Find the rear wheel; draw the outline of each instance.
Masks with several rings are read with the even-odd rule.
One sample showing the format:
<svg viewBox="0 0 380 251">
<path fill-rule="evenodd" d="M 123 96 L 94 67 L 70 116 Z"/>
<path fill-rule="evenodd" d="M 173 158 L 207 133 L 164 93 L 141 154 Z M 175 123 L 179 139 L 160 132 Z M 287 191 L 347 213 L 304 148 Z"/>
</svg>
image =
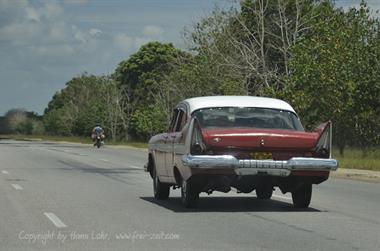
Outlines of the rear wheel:
<svg viewBox="0 0 380 251">
<path fill-rule="evenodd" d="M 199 193 L 196 188 L 193 182 L 190 181 L 192 180 L 182 180 L 181 193 L 181 200 L 183 205 L 187 208 L 193 208 L 197 206 L 199 199 Z"/>
<path fill-rule="evenodd" d="M 292 192 L 292 196 L 293 204 L 295 208 L 305 208 L 309 207 L 312 195 L 312 184 L 302 184 L 298 189 Z"/>
<path fill-rule="evenodd" d="M 154 194 L 154 198 L 160 200 L 164 200 L 168 199 L 170 191 L 170 186 L 169 184 L 161 183 L 157 174 L 156 169 L 157 168 L 153 167 L 153 184 Z"/>
<path fill-rule="evenodd" d="M 270 199 L 272 197 L 273 191 L 273 187 L 274 186 L 265 184 L 265 185 L 260 186 L 256 188 L 256 194 L 258 199 Z"/>
</svg>

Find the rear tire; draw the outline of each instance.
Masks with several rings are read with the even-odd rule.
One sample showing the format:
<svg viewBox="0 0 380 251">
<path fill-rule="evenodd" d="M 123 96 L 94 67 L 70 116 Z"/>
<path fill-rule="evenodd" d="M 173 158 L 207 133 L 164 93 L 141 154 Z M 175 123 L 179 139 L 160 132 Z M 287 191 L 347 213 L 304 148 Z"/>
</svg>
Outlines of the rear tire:
<svg viewBox="0 0 380 251">
<path fill-rule="evenodd" d="M 298 189 L 292 192 L 292 196 L 293 204 L 295 208 L 305 208 L 309 207 L 311 201 L 312 193 L 312 184 L 302 184 Z"/>
<path fill-rule="evenodd" d="M 264 185 L 256 188 L 256 194 L 258 199 L 266 200 L 271 198 L 273 193 L 273 186 L 271 185 Z"/>
<path fill-rule="evenodd" d="M 199 193 L 196 188 L 193 182 L 190 181 L 192 180 L 182 180 L 181 193 L 181 201 L 184 207 L 185 206 L 187 208 L 192 208 L 197 207 L 199 199 Z"/>
<path fill-rule="evenodd" d="M 168 199 L 170 191 L 170 186 L 169 184 L 161 183 L 157 174 L 156 171 L 155 167 L 153 167 L 153 182 L 154 198 L 160 200 L 164 200 Z"/>
</svg>

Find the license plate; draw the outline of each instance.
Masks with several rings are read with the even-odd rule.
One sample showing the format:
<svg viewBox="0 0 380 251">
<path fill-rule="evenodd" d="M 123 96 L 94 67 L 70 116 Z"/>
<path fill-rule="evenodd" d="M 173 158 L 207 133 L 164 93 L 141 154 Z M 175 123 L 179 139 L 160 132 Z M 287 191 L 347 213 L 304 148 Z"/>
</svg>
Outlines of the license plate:
<svg viewBox="0 0 380 251">
<path fill-rule="evenodd" d="M 262 160 L 269 159 L 273 159 L 272 157 L 272 153 L 268 152 L 252 152 L 254 153 L 250 153 L 250 155 L 252 158 L 253 159 Z"/>
</svg>

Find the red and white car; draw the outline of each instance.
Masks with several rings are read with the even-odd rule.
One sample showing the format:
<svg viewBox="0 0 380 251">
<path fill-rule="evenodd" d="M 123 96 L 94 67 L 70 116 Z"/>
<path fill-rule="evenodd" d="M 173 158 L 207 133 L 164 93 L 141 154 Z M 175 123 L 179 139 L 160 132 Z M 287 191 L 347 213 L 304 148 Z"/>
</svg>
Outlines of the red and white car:
<svg viewBox="0 0 380 251">
<path fill-rule="evenodd" d="M 153 179 L 154 195 L 156 199 L 168 199 L 170 187 L 181 187 L 181 200 L 185 207 L 196 207 L 201 191 L 210 194 L 214 191 L 229 192 L 232 186 L 241 192 L 249 193 L 255 190 L 258 199 L 270 199 L 275 186 L 280 188 L 283 193 L 291 192 L 294 206 L 298 208 L 304 208 L 309 206 L 312 194 L 312 185 L 320 183 L 328 179 L 330 171 L 336 170 L 338 166 L 337 160 L 331 158 L 331 122 L 323 123 L 313 132 L 305 132 L 295 111 L 289 104 L 281 100 L 261 97 L 241 96 L 213 96 L 186 99 L 178 104 L 174 110 L 172 121 L 168 131 L 154 136 L 149 140 L 149 155 L 146 169 Z"/>
</svg>

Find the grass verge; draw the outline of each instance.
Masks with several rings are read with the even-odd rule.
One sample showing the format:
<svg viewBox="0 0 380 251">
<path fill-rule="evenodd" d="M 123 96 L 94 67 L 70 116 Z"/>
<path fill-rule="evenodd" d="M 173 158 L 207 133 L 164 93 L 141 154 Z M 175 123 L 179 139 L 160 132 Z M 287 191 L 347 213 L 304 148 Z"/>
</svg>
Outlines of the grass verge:
<svg viewBox="0 0 380 251">
<path fill-rule="evenodd" d="M 370 152 L 369 150 L 366 156 L 363 156 L 363 152 L 361 150 L 357 149 L 349 148 L 344 151 L 344 155 L 343 156 L 339 154 L 337 150 L 333 150 L 333 157 L 337 159 L 339 162 L 339 168 L 354 169 L 371 170 L 376 171 L 380 171 L 380 149 L 372 149 Z"/>
</svg>

